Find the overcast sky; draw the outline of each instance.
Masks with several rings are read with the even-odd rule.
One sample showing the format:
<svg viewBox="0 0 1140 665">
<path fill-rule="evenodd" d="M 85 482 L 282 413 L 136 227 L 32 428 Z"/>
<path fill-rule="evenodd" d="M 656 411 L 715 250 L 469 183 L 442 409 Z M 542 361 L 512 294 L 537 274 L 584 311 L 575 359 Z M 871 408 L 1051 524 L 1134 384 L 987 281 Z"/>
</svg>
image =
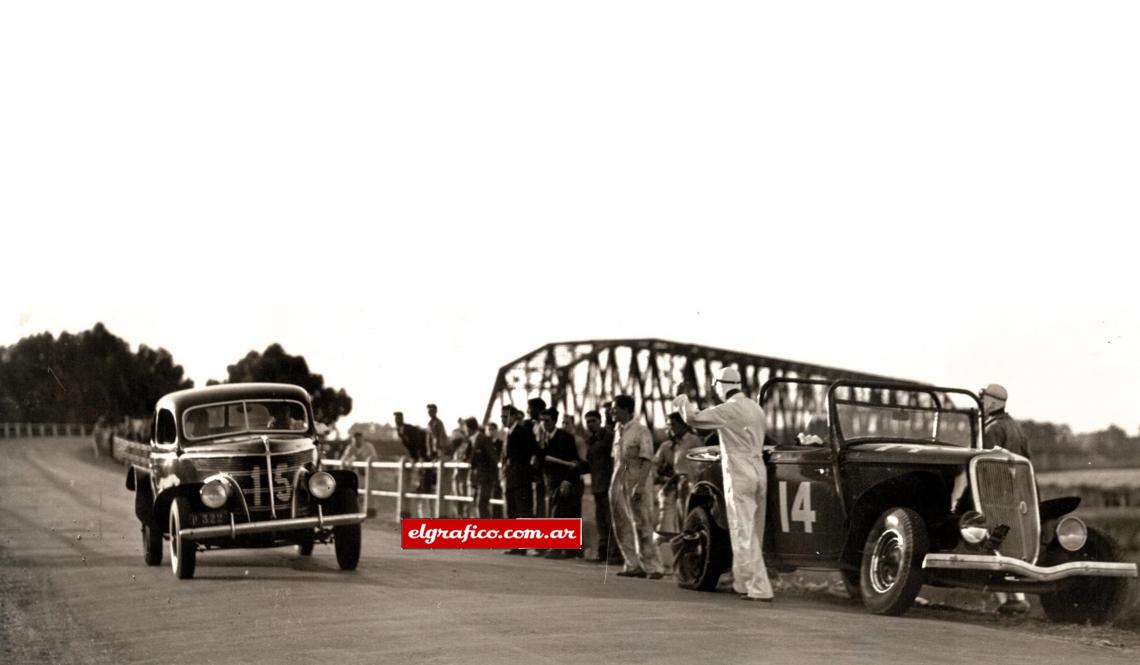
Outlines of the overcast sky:
<svg viewBox="0 0 1140 665">
<path fill-rule="evenodd" d="M 111 1 L 3 3 L 0 14 L 0 346 L 39 331 L 80 331 L 100 321 L 132 343 L 166 347 L 200 386 L 248 352 L 278 341 L 356 399 L 347 421 L 388 419 L 397 408 L 423 422 L 422 404 L 437 401 L 444 419 L 482 414 L 498 366 L 546 342 L 578 338 L 659 337 L 970 388 L 997 381 L 1009 387 L 1013 414 L 1092 430 L 1115 423 L 1134 433 L 1140 425 L 1140 237 L 1139 8 L 1134 3 L 964 2 L 938 8 L 914 3 L 620 3 L 448 2 L 384 3 L 204 2 L 189 6 Z"/>
</svg>

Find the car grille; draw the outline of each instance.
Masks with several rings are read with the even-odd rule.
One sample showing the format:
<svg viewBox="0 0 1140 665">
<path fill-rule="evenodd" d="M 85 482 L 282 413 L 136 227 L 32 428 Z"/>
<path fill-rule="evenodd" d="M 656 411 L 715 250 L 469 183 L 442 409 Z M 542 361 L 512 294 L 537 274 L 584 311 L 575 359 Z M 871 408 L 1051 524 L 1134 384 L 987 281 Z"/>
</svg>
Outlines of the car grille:
<svg viewBox="0 0 1140 665">
<path fill-rule="evenodd" d="M 1034 563 L 1038 554 L 1040 531 L 1036 486 L 1032 466 L 1025 462 L 981 458 L 976 461 L 973 469 L 975 496 L 980 511 L 984 515 L 986 526 L 991 532 L 1001 524 L 1010 528 L 999 549 L 1002 554 Z"/>
<path fill-rule="evenodd" d="M 272 518 L 271 507 L 275 505 L 278 518 L 289 517 L 293 493 L 293 480 L 297 470 L 313 460 L 313 451 L 307 450 L 298 452 L 272 455 L 272 473 L 267 473 L 265 455 L 256 455 L 199 459 L 195 461 L 196 468 L 204 475 L 217 472 L 223 472 L 232 477 L 241 488 L 253 522 Z M 307 514 L 307 502 L 299 502 L 297 517 Z M 273 492 L 272 504 L 270 497 L 271 488 Z"/>
</svg>

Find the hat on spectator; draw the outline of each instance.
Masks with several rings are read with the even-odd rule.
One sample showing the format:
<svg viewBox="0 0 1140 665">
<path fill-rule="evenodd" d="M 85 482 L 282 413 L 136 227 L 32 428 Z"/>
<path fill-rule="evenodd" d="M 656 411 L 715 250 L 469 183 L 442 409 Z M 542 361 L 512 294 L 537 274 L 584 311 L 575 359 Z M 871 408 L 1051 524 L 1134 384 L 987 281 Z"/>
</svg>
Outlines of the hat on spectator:
<svg viewBox="0 0 1140 665">
<path fill-rule="evenodd" d="M 730 384 L 741 384 L 741 377 L 739 371 L 734 367 L 723 367 L 715 373 L 715 380 L 721 383 Z"/>
<path fill-rule="evenodd" d="M 1008 400 L 1008 394 L 1006 389 L 1002 385 L 990 383 L 981 390 L 982 394 L 988 396 L 997 401 L 1004 402 Z"/>
</svg>

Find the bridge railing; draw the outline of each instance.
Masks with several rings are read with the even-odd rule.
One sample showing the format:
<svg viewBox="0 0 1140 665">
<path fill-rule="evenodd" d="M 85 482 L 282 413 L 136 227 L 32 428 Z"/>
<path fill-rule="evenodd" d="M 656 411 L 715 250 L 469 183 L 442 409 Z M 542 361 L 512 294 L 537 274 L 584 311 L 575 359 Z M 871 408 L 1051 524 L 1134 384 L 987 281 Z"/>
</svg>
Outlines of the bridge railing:
<svg viewBox="0 0 1140 665">
<path fill-rule="evenodd" d="M 87 436 L 92 430 L 91 426 L 80 423 L 18 423 L 2 422 L 0 426 L 0 438 L 21 438 L 44 437 L 75 436 Z"/>
</svg>

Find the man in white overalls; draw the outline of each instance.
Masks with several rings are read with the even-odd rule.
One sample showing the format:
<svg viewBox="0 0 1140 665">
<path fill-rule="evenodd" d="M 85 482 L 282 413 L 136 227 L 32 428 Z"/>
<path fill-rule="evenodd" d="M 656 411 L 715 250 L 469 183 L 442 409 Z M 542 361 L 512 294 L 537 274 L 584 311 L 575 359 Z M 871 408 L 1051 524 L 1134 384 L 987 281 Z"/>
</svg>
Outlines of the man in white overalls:
<svg viewBox="0 0 1140 665">
<path fill-rule="evenodd" d="M 673 408 L 681 413 L 688 425 L 696 429 L 718 429 L 724 489 L 733 557 L 733 589 L 745 600 L 771 601 L 774 596 L 763 559 L 762 548 L 765 527 L 767 475 L 762 455 L 762 447 L 766 430 L 766 417 L 760 405 L 741 392 L 741 378 L 737 368 L 725 367 L 716 372 L 714 388 L 724 403 L 699 411 L 689 400 L 683 382 L 678 388 L 678 395 L 673 402 Z"/>
</svg>

